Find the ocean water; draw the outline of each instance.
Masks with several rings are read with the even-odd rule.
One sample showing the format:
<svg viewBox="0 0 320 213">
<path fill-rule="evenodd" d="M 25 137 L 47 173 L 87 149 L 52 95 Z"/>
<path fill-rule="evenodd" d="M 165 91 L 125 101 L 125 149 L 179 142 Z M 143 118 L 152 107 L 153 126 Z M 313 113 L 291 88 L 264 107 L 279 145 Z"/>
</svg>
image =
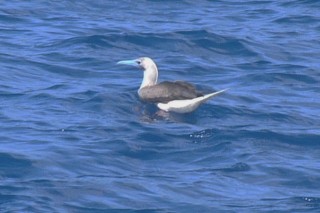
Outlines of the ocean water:
<svg viewBox="0 0 320 213">
<path fill-rule="evenodd" d="M 227 0 L 207 1 L 132 0 L 110 1 L 95 0 L 71 1 L 12 1 L 1 1 L 0 9 L 0 212 L 320 212 L 320 0 L 246 1 Z M 116 65 L 116 61 L 136 58 L 146 56 L 154 59 L 160 71 L 160 80 L 184 80 L 192 82 L 207 92 L 228 88 L 227 92 L 200 106 L 197 111 L 187 114 L 164 113 L 140 101 L 137 94 L 142 78 L 142 72 L 134 68 Z"/>
</svg>

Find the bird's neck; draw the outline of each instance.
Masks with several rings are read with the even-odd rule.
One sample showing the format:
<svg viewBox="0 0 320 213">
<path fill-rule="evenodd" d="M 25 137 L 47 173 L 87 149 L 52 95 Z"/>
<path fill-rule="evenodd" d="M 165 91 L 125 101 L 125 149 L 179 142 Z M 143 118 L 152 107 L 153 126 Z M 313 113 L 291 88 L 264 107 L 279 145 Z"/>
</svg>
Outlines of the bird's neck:
<svg viewBox="0 0 320 213">
<path fill-rule="evenodd" d="M 142 89 L 142 88 L 155 85 L 157 83 L 158 75 L 158 71 L 156 65 L 154 65 L 149 67 L 145 70 L 144 71 L 143 80 L 141 84 L 140 89 Z"/>
</svg>

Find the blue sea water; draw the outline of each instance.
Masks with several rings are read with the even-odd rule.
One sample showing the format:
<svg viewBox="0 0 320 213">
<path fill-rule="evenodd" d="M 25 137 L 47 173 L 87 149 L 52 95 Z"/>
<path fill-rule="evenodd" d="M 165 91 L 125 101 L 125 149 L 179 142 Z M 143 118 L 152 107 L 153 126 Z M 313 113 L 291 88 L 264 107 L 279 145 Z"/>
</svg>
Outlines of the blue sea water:
<svg viewBox="0 0 320 213">
<path fill-rule="evenodd" d="M 163 0 L 119 1 L 86 0 L 80 1 L 1 1 L 0 11 L 0 212 L 320 212 L 320 20 L 320 0 L 289 0 L 241 1 L 237 0 L 197 1 L 186 0 L 176 1 Z M 147 55 L 155 60 L 159 68 L 161 80 L 184 80 L 192 82 L 205 91 L 211 91 L 230 88 L 227 92 L 211 100 L 192 113 L 183 115 L 163 113 L 139 100 L 137 92 L 142 79 L 142 72 L 133 68 L 116 65 L 116 61 L 136 58 Z"/>
</svg>

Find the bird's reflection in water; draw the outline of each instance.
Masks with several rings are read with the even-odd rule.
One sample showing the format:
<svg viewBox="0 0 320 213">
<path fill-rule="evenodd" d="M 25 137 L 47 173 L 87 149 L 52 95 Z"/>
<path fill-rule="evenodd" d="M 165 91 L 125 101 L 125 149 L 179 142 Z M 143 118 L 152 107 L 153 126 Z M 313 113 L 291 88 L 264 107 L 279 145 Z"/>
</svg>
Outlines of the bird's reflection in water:
<svg viewBox="0 0 320 213">
<path fill-rule="evenodd" d="M 183 123 L 194 124 L 198 121 L 197 120 L 194 114 L 196 114 L 194 112 L 190 113 L 180 114 L 181 113 L 168 112 L 161 110 L 160 110 L 153 104 L 138 103 L 135 107 L 134 109 L 135 113 L 139 115 L 140 116 L 140 120 L 144 122 L 151 123 L 159 121 L 167 121 L 177 123 Z"/>
</svg>

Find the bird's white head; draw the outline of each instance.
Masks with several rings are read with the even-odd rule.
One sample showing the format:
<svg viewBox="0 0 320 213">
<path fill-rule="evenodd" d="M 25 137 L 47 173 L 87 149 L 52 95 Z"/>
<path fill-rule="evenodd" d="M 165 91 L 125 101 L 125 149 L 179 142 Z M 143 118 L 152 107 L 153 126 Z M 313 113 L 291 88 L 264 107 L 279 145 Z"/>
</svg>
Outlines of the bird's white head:
<svg viewBox="0 0 320 213">
<path fill-rule="evenodd" d="M 144 75 L 142 83 L 140 87 L 140 89 L 147 86 L 151 86 L 156 84 L 157 83 L 158 75 L 158 71 L 157 67 L 155 63 L 151 58 L 147 57 L 140 57 L 140 58 L 132 60 L 126 60 L 117 62 L 117 64 L 121 64 L 130 65 L 136 66 L 140 68 L 144 71 Z"/>
<path fill-rule="evenodd" d="M 138 65 L 139 63 L 139 67 L 141 67 L 144 71 L 150 69 L 157 69 L 157 67 L 153 60 L 151 58 L 147 57 L 142 57 L 137 59 L 136 58 Z"/>
</svg>

